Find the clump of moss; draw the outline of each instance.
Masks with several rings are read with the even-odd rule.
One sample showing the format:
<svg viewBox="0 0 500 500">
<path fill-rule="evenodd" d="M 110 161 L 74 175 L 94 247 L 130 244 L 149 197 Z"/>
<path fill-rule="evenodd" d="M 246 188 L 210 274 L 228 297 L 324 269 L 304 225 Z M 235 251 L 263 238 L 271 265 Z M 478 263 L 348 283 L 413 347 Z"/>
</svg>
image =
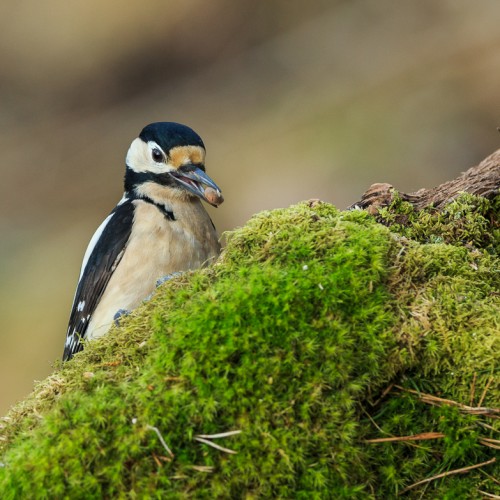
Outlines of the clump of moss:
<svg viewBox="0 0 500 500">
<path fill-rule="evenodd" d="M 500 252 L 500 197 L 489 199 L 465 193 L 460 194 L 457 198 L 439 210 L 429 207 L 422 210 L 416 210 L 412 204 L 402 199 L 396 191 L 390 206 L 380 210 L 377 219 L 389 227 L 394 232 L 423 243 L 445 243 L 460 246 L 466 246 L 484 249 L 498 256 Z"/>
<path fill-rule="evenodd" d="M 38 387 L 32 397 L 12 411 L 4 432 L 0 489 L 3 498 L 99 498 L 103 497 L 290 498 L 390 498 L 418 480 L 440 472 L 491 460 L 494 449 L 482 443 L 499 437 L 495 421 L 448 405 L 431 406 L 419 397 L 423 392 L 468 405 L 474 376 L 475 404 L 484 390 L 483 406 L 493 406 L 499 402 L 499 385 L 487 382 L 499 371 L 499 258 L 484 251 L 444 244 L 419 243 L 395 234 L 362 211 L 340 212 L 326 203 L 303 203 L 286 209 L 260 213 L 242 228 L 228 235 L 228 245 L 216 266 L 171 280 L 146 304 L 110 334 L 93 343 Z M 491 476 L 499 473 L 497 462 L 484 468 L 430 482 L 408 491 L 440 498 L 475 498 L 477 490 L 500 493 Z M 425 432 L 440 432 L 444 437 L 430 441 L 370 443 L 366 440 L 388 436 L 407 436 Z M 223 447 L 224 451 L 197 439 L 238 430 L 242 433 L 207 440 Z M 157 431 L 174 454 L 165 450 Z"/>
</svg>

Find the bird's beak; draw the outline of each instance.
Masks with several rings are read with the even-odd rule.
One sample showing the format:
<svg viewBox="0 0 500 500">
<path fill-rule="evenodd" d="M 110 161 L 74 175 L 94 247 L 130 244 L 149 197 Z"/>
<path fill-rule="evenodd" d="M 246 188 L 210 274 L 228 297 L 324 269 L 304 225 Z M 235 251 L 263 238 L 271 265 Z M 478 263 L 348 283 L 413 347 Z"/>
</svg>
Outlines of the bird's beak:
<svg viewBox="0 0 500 500">
<path fill-rule="evenodd" d="M 180 185 L 188 191 L 206 201 L 213 206 L 216 207 L 222 203 L 223 199 L 220 188 L 215 183 L 203 170 L 195 165 L 189 164 L 181 167 L 176 171 L 170 173 Z"/>
</svg>

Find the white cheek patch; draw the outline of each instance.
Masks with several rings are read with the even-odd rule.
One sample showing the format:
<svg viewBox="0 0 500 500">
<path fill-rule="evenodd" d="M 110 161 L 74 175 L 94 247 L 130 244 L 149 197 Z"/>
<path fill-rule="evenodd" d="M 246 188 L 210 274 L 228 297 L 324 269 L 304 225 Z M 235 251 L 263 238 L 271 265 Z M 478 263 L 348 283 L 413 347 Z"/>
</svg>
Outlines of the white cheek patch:
<svg viewBox="0 0 500 500">
<path fill-rule="evenodd" d="M 132 143 L 127 153 L 126 160 L 126 164 L 133 170 L 137 172 L 146 172 L 149 168 L 149 158 L 148 160 L 149 149 L 146 143 L 143 142 L 140 138 L 136 138 Z"/>
</svg>

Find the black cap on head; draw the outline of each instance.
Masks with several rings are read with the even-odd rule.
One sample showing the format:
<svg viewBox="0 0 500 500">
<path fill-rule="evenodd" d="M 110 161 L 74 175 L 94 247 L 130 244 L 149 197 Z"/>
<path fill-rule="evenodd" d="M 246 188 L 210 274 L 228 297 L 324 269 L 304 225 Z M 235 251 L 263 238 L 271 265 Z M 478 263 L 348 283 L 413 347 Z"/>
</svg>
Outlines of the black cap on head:
<svg viewBox="0 0 500 500">
<path fill-rule="evenodd" d="M 205 149 L 202 139 L 190 128 L 181 124 L 173 122 L 155 122 L 144 127 L 139 136 L 144 142 L 154 141 L 167 153 L 172 148 L 178 146 L 200 146 Z"/>
</svg>

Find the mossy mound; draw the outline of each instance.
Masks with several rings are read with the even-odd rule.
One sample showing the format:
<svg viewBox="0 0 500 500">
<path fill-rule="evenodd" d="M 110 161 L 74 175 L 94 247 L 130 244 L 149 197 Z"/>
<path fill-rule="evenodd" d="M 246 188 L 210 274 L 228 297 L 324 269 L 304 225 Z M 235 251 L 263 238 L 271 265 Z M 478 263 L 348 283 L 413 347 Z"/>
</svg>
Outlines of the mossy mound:
<svg viewBox="0 0 500 500">
<path fill-rule="evenodd" d="M 411 498 L 481 498 L 480 490 L 499 495 L 499 462 L 493 462 L 500 429 L 493 410 L 478 415 L 468 407 L 498 407 L 500 392 L 498 381 L 500 316 L 498 232 L 460 246 L 457 239 L 443 243 L 428 243 L 396 234 L 362 211 L 340 212 L 326 203 L 303 203 L 287 209 L 261 213 L 230 235 L 221 260 L 214 267 L 171 280 L 154 297 L 105 338 L 90 343 L 85 350 L 39 385 L 32 396 L 12 410 L 3 430 L 0 488 L 3 498 L 391 498 L 418 481 L 445 472 L 489 461 L 486 466 L 427 482 L 404 493 Z M 435 439 L 373 443 L 374 438 L 410 436 L 433 432 Z M 224 448 L 219 450 L 197 439 L 231 431 L 242 431 L 222 438 L 202 438 Z M 462 204 L 469 217 L 484 217 L 470 208 Z M 159 438 L 174 452 L 172 457 Z M 438 397 L 457 402 L 445 404 Z"/>
</svg>

